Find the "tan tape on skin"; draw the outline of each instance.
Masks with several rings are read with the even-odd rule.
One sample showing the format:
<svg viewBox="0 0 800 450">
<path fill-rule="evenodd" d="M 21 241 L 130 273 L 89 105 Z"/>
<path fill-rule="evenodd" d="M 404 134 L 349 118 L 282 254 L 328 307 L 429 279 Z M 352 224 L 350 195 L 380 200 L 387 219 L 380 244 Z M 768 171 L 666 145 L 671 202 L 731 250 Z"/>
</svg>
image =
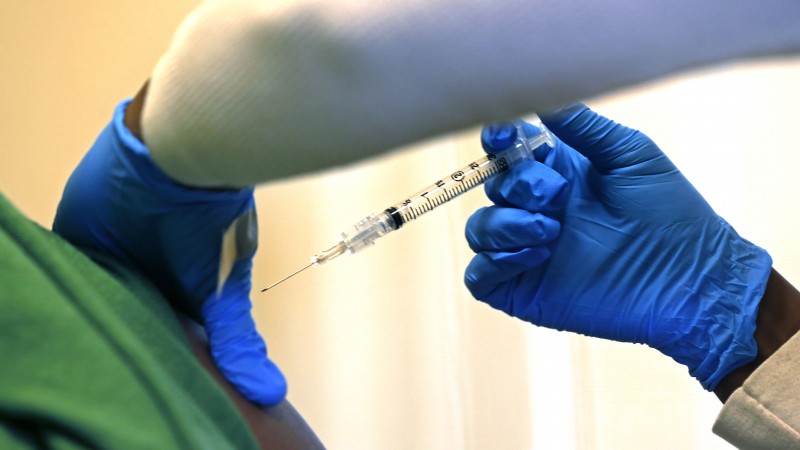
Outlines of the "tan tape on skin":
<svg viewBox="0 0 800 450">
<path fill-rule="evenodd" d="M 219 297 L 235 263 L 242 259 L 249 258 L 257 248 L 258 240 L 258 230 L 256 210 L 250 209 L 241 215 L 231 223 L 222 236 L 220 257 L 217 286 L 216 292 Z"/>
</svg>

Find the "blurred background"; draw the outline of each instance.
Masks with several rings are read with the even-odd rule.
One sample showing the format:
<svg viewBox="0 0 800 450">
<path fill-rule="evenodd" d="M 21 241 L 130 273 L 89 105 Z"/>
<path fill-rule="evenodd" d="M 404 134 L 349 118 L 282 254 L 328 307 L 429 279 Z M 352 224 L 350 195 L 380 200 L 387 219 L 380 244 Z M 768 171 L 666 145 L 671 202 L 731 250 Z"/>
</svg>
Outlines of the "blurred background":
<svg viewBox="0 0 800 450">
<path fill-rule="evenodd" d="M 600 341 L 537 328 L 511 318 L 472 299 L 462 283 L 463 271 L 472 255 L 463 238 L 464 223 L 473 210 L 489 203 L 479 189 L 377 243 L 374 249 L 312 269 L 263 295 L 259 289 L 307 263 L 310 256 L 334 244 L 340 231 L 370 212 L 381 210 L 481 155 L 477 128 L 419 144 L 361 164 L 262 186 L 257 190 L 261 246 L 254 266 L 254 313 L 272 356 L 289 378 L 289 398 L 330 449 L 352 449 L 618 449 L 731 448 L 710 431 L 721 404 L 688 376 L 686 369 L 645 346 Z M 49 228 L 64 184 L 71 171 L 110 118 L 116 103 L 136 93 L 168 43 L 174 29 L 197 1 L 70 1 L 0 1 L 0 191 L 33 220 Z M 777 269 L 797 285 L 800 281 L 799 213 L 800 181 L 795 173 L 800 147 L 800 58 L 776 60 L 734 62 L 684 74 L 586 100 L 597 111 L 647 133 L 662 147 L 712 205 L 741 234 L 771 252 Z"/>
</svg>

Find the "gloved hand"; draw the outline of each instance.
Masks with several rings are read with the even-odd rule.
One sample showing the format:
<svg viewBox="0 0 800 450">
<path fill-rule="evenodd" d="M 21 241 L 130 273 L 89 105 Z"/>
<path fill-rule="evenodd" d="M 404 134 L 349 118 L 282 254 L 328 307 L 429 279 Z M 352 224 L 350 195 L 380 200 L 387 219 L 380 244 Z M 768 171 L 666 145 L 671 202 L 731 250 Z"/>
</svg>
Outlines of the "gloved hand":
<svg viewBox="0 0 800 450">
<path fill-rule="evenodd" d="M 465 231 L 470 246 L 477 254 L 466 270 L 465 283 L 475 297 L 502 311 L 537 325 L 620 341 L 649 344 L 687 367 L 706 389 L 713 390 L 726 373 L 755 359 L 757 348 L 754 338 L 756 312 L 771 269 L 771 258 L 765 251 L 740 237 L 706 202 L 661 150 L 646 136 L 594 113 L 583 105 L 575 105 L 541 117 L 543 123 L 561 140 L 553 149 L 541 148 L 536 154 L 537 163 L 517 167 L 485 184 L 487 194 L 496 205 L 478 210 L 469 220 Z M 499 151 L 504 142 L 504 126 L 484 129 L 483 142 L 488 151 Z M 552 173 L 561 174 L 567 184 Z"/>
<path fill-rule="evenodd" d="M 277 366 L 267 358 L 266 347 L 250 315 L 251 266 L 257 240 L 253 189 L 229 190 L 196 189 L 176 184 L 155 166 L 146 147 L 126 129 L 123 120 L 127 101 L 116 108 L 114 117 L 71 176 L 58 208 L 53 230 L 76 246 L 104 253 L 131 265 L 152 280 L 176 307 L 201 323 L 207 332 L 212 356 L 221 372 L 246 398 L 260 405 L 275 405 L 286 396 L 286 381 Z M 220 268 L 223 234 L 227 235 L 232 264 Z"/>
</svg>

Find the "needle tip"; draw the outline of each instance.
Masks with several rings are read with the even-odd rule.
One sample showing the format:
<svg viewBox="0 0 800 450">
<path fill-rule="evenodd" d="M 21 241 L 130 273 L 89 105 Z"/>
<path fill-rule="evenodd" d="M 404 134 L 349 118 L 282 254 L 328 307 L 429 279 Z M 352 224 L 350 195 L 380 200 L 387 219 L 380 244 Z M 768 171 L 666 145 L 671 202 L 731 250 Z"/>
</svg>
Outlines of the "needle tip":
<svg viewBox="0 0 800 450">
<path fill-rule="evenodd" d="M 294 272 L 287 276 L 272 284 L 261 290 L 261 292 L 264 292 L 272 288 L 294 276 L 308 268 L 316 264 L 316 261 L 312 261 L 311 263 Z"/>
</svg>

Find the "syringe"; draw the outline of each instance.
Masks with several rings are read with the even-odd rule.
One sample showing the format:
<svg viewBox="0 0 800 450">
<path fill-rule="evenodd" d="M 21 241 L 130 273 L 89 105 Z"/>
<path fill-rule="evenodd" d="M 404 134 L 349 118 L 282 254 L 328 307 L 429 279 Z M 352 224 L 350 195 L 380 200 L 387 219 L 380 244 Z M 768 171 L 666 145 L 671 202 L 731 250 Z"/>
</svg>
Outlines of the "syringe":
<svg viewBox="0 0 800 450">
<path fill-rule="evenodd" d="M 310 263 L 262 290 L 266 291 L 310 267 L 325 263 L 345 253 L 355 253 L 373 244 L 378 239 L 429 212 L 458 196 L 482 184 L 488 180 L 506 171 L 520 160 L 534 158 L 534 150 L 545 144 L 554 148 L 555 142 L 553 136 L 542 124 L 538 125 L 539 133 L 528 137 L 522 121 L 514 121 L 514 128 L 508 138 L 511 143 L 509 148 L 496 154 L 488 154 L 482 158 L 473 162 L 441 179 L 414 195 L 386 209 L 380 213 L 372 213 L 354 224 L 350 229 L 341 233 L 339 242 L 332 247 L 313 256 Z"/>
</svg>

